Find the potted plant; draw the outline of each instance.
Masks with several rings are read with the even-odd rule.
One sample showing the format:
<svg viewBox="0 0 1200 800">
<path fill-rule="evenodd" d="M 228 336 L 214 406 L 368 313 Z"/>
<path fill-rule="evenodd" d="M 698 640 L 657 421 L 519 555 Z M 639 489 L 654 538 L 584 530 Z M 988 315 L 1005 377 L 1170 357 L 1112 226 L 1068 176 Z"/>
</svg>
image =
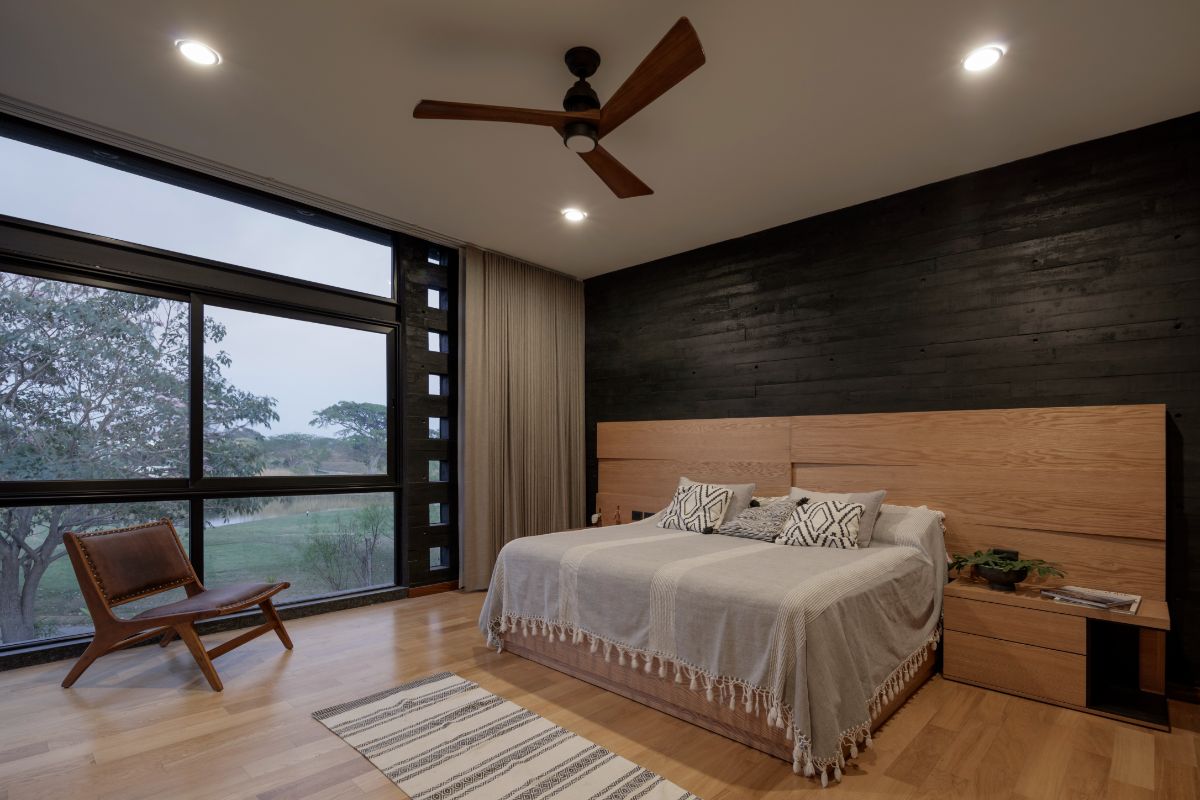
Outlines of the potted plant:
<svg viewBox="0 0 1200 800">
<path fill-rule="evenodd" d="M 1015 585 L 1026 579 L 1031 570 L 1040 577 L 1056 576 L 1061 578 L 1066 574 L 1054 565 L 1040 559 L 1020 559 L 1017 551 L 989 549 L 985 551 L 976 551 L 970 556 L 954 554 L 949 568 L 959 573 L 965 568 L 988 581 L 989 588 L 1000 591 L 1014 591 Z"/>
</svg>

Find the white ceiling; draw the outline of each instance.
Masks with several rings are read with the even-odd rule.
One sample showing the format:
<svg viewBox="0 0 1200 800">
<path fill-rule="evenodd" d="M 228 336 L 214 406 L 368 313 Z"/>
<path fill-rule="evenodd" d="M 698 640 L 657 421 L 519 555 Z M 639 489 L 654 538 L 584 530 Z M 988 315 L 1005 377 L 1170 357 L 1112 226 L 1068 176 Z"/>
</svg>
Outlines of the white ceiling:
<svg viewBox="0 0 1200 800">
<path fill-rule="evenodd" d="M 1012 160 L 1200 110 L 1200 3 L 1195 0 L 926 0 L 562 1 L 232 0 L 0 0 L 0 93 L 580 277 L 591 276 Z M 604 58 L 592 83 L 605 100 L 680 15 L 690 17 L 708 54 L 706 65 L 604 140 L 604 145 L 656 191 L 649 197 L 619 200 L 546 128 L 502 124 L 413 120 L 410 109 L 421 98 L 556 108 L 571 79 L 560 59 L 565 48 L 587 43 Z M 206 71 L 182 61 L 171 44 L 177 37 L 201 38 L 221 51 L 225 63 Z M 991 73 L 968 74 L 958 64 L 967 49 L 993 40 L 1008 44 L 1009 53 Z M 557 212 L 577 205 L 591 214 L 585 225 L 569 226 Z"/>
</svg>

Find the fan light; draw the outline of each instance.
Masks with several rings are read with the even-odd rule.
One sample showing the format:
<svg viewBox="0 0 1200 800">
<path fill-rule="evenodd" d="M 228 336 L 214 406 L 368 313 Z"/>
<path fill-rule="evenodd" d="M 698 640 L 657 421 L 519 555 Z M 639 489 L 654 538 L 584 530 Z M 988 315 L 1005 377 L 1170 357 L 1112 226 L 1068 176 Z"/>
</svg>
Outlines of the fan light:
<svg viewBox="0 0 1200 800">
<path fill-rule="evenodd" d="M 578 153 L 583 153 L 590 152 L 595 149 L 596 145 L 595 139 L 587 135 L 575 135 L 566 137 L 564 141 L 567 148 L 572 151 Z"/>
<path fill-rule="evenodd" d="M 570 150 L 577 153 L 585 153 L 593 151 L 597 145 L 597 131 L 594 126 L 585 122 L 575 121 L 564 126 L 563 133 L 564 144 Z"/>
<path fill-rule="evenodd" d="M 577 223 L 581 222 L 587 218 L 587 213 L 577 208 L 566 208 L 561 211 L 562 216 L 568 221 L 573 223 Z"/>
<path fill-rule="evenodd" d="M 221 57 L 214 49 L 203 43 L 193 40 L 181 39 L 174 43 L 182 55 L 190 61 L 203 66 L 212 66 L 220 63 Z"/>
<path fill-rule="evenodd" d="M 990 44 L 972 50 L 964 59 L 962 63 L 964 69 L 974 72 L 988 69 L 996 64 L 1005 53 L 1005 48 L 998 44 Z"/>
</svg>

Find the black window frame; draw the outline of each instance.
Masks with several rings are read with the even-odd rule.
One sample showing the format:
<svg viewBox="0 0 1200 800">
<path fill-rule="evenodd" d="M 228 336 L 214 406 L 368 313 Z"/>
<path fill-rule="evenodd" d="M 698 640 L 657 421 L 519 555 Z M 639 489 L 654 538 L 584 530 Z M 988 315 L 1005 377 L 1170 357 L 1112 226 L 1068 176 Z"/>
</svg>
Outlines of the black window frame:
<svg viewBox="0 0 1200 800">
<path fill-rule="evenodd" d="M 0 481 L 0 506 L 15 506 L 184 500 L 189 503 L 190 551 L 195 570 L 204 579 L 204 501 L 234 497 L 272 497 L 333 494 L 386 493 L 393 497 L 394 585 L 380 592 L 394 597 L 394 589 L 457 578 L 456 436 L 439 441 L 439 457 L 450 462 L 450 480 L 433 484 L 451 506 L 450 521 L 440 527 L 439 543 L 449 547 L 451 569 L 439 569 L 436 576 L 414 568 L 413 550 L 425 546 L 425 535 L 412 536 L 414 495 L 425 495 L 410 471 L 410 462 L 425 462 L 427 449 L 407 435 L 406 414 L 427 390 L 427 383 L 411 383 L 410 350 L 427 349 L 425 338 L 414 342 L 408 331 L 434 323 L 451 336 L 458 336 L 455 304 L 458 249 L 334 216 L 320 209 L 306 209 L 326 226 L 342 232 L 372 230 L 375 242 L 385 237 L 392 250 L 391 298 L 383 297 L 21 219 L 0 215 L 0 271 L 4 271 L 186 302 L 190 308 L 188 477 L 105 480 Z M 387 469 L 382 475 L 255 476 L 238 478 L 203 475 L 203 314 L 208 305 L 380 333 L 387 337 L 386 366 L 388 436 Z M 86 149 L 120 154 L 121 168 L 272 212 L 304 206 L 218 179 L 174 167 L 130 152 L 0 115 L 0 134 L 75 155 Z M 414 290 L 432 268 L 445 271 L 436 288 L 450 292 L 450 310 L 437 311 L 412 302 Z M 84 640 L 88 634 L 0 644 L 0 652 Z M 453 379 L 447 396 L 434 398 L 452 420 L 457 415 L 458 393 Z M 454 346 L 449 354 L 439 354 L 448 375 L 454 376 Z M 310 605 L 321 598 L 307 597 L 286 605 Z M 321 596 L 332 599 L 365 591 L 360 589 Z M 443 264 L 428 263 L 428 254 L 436 250 Z"/>
<path fill-rule="evenodd" d="M 261 306 L 239 300 L 227 300 L 211 294 L 194 295 L 190 332 L 193 351 L 203 353 L 203 333 L 202 322 L 205 310 L 209 305 L 294 320 L 383 334 L 386 338 L 386 402 L 388 435 L 385 473 L 348 476 L 325 476 L 321 485 L 342 483 L 355 487 L 377 485 L 392 487 L 399 484 L 397 413 L 398 396 L 397 383 L 399 352 L 399 325 L 353 320 L 333 321 L 328 317 L 301 311 L 265 312 Z M 203 475 L 202 451 L 199 455 L 192 453 L 189 474 L 197 476 L 193 481 L 203 488 L 212 490 L 237 489 L 243 481 L 251 480 L 267 489 L 291 489 L 312 486 L 312 476 L 259 476 L 248 478 Z M 197 437 L 203 438 L 202 360 L 192 359 L 191 435 L 188 440 L 194 443 Z"/>
</svg>

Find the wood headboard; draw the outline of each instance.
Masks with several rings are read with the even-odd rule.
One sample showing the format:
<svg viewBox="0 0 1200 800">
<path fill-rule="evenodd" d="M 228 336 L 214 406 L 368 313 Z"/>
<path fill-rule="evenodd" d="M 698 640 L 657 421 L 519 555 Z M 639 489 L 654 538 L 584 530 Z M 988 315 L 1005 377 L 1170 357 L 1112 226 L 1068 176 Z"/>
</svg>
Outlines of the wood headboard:
<svg viewBox="0 0 1200 800">
<path fill-rule="evenodd" d="M 619 505 L 624 522 L 636 511 L 654 512 L 667 505 L 680 475 L 708 483 L 758 483 L 757 495 L 784 495 L 792 485 L 827 491 L 888 490 L 887 503 L 928 506 L 945 512 L 947 551 L 968 553 L 993 546 L 1015 548 L 1028 557 L 1043 558 L 1063 565 L 1069 583 L 1137 593 L 1152 599 L 1165 599 L 1166 477 L 1166 407 L 1141 405 L 598 423 L 598 503 L 608 524 Z"/>
</svg>

